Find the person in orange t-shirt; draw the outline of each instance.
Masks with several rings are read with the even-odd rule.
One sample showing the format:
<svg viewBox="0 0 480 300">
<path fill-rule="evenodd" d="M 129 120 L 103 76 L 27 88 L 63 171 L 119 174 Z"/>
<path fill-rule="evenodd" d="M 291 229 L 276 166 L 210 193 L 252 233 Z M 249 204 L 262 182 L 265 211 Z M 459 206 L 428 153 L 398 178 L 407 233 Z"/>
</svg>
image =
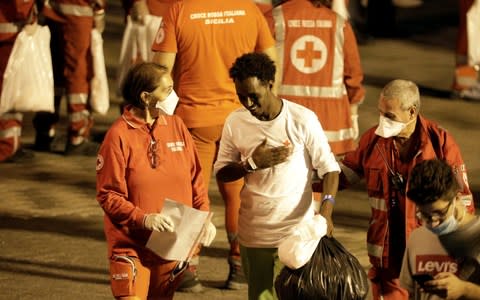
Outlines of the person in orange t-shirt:
<svg viewBox="0 0 480 300">
<path fill-rule="evenodd" d="M 200 157 L 207 186 L 211 177 L 213 163 L 216 156 L 225 118 L 231 112 L 241 106 L 236 93 L 234 84 L 228 74 L 229 69 L 237 57 L 249 52 L 256 51 L 263 52 L 276 61 L 276 53 L 274 41 L 264 17 L 253 1 L 217 0 L 184 0 L 173 4 L 158 31 L 152 50 L 156 52 L 153 60 L 172 69 L 176 89 L 181 99 L 175 113 L 181 117 L 191 132 Z M 230 245 L 229 261 L 230 271 L 226 286 L 232 289 L 246 288 L 246 282 L 241 269 L 239 244 L 237 239 L 238 227 L 238 215 L 240 204 L 240 192 L 244 181 L 239 180 L 228 183 L 217 183 L 226 205 L 225 224 Z M 192 286 L 198 286 L 198 278 L 193 275 Z M 195 274 L 193 266 L 190 271 Z"/>
<path fill-rule="evenodd" d="M 167 198 L 202 211 L 209 211 L 209 201 L 197 152 L 190 134 L 180 118 L 172 115 L 178 100 L 169 71 L 166 67 L 152 63 L 140 63 L 131 68 L 126 76 L 122 91 L 126 104 L 123 115 L 114 122 L 108 131 L 100 148 L 97 158 L 97 200 L 104 211 L 104 229 L 108 246 L 112 295 L 119 299 L 172 299 L 175 291 L 184 275 L 185 262 L 165 260 L 148 249 L 146 245 L 152 231 L 160 231 L 175 232 L 175 222 L 161 211 Z M 216 231 L 214 226 L 210 223 L 201 243 L 207 246 L 212 242 Z"/>
</svg>

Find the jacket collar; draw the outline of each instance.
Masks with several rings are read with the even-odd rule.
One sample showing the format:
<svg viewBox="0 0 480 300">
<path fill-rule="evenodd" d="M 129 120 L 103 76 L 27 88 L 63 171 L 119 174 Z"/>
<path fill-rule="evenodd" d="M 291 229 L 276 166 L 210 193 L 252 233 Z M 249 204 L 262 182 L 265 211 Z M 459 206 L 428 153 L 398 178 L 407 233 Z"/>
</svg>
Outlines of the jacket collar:
<svg viewBox="0 0 480 300">
<path fill-rule="evenodd" d="M 135 116 L 130 110 L 134 107 L 130 104 L 125 106 L 123 112 L 122 117 L 125 122 L 132 128 L 138 129 L 143 127 L 150 128 L 150 125 L 145 121 Z M 163 125 L 167 125 L 166 118 L 162 115 L 160 115 L 157 120 L 156 123 L 157 126 Z"/>
</svg>

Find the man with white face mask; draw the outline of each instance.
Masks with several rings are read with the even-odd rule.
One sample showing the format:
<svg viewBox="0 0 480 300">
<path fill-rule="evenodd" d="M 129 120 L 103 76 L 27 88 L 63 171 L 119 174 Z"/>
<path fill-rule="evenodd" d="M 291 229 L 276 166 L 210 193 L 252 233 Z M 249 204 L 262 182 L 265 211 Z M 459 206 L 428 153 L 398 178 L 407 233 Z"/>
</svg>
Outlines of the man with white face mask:
<svg viewBox="0 0 480 300">
<path fill-rule="evenodd" d="M 413 231 L 408 241 L 401 270 L 400 279 L 401 283 L 409 292 L 412 299 L 480 299 L 480 266 L 479 262 L 480 244 L 480 219 L 466 211 L 466 207 L 458 199 L 458 192 L 460 185 L 451 167 L 444 161 L 435 159 L 421 162 L 415 166 L 409 179 L 407 197 L 417 205 L 417 218 L 422 222 L 423 226 Z"/>
<path fill-rule="evenodd" d="M 366 131 L 360 138 L 358 149 L 346 154 L 342 161 L 341 186 L 347 187 L 360 179 L 365 178 L 372 215 L 367 236 L 367 249 L 372 267 L 369 273 L 374 299 L 408 299 L 408 292 L 401 287 L 398 279 L 406 241 L 412 230 L 420 225 L 415 216 L 416 207 L 406 196 L 406 183 L 412 169 L 420 161 L 437 158 L 447 161 L 462 184 L 458 202 L 466 207 L 469 212 L 474 211 L 472 197 L 468 184 L 466 169 L 458 146 L 449 133 L 435 123 L 426 119 L 419 114 L 421 104 L 418 86 L 410 81 L 397 79 L 392 81 L 385 86 L 381 93 L 378 104 L 380 116 L 379 124 Z"/>
</svg>

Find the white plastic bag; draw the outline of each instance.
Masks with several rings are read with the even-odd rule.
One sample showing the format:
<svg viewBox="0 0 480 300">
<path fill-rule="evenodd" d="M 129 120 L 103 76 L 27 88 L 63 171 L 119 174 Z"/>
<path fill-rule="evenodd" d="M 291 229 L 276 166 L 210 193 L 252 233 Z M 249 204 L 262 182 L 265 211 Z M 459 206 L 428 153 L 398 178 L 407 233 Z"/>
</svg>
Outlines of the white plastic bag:
<svg viewBox="0 0 480 300">
<path fill-rule="evenodd" d="M 470 67 L 480 63 L 480 0 L 475 0 L 467 13 L 467 27 L 468 49 L 468 60 Z"/>
<path fill-rule="evenodd" d="M 318 245 L 321 238 L 326 235 L 327 229 L 327 223 L 325 218 L 319 214 L 317 214 L 312 219 L 304 220 L 295 227 L 292 234 L 283 239 L 278 248 L 278 253 L 280 261 L 286 266 L 292 269 L 297 269 L 305 265 L 309 261 Z"/>
<path fill-rule="evenodd" d="M 93 111 L 99 113 L 103 115 L 107 113 L 109 108 L 109 90 L 105 64 L 104 54 L 103 47 L 103 39 L 100 32 L 96 29 L 92 29 L 91 36 L 91 49 L 93 64 L 93 69 L 94 75 L 90 82 L 90 105 Z"/>
<path fill-rule="evenodd" d="M 154 52 L 150 49 L 155 37 L 163 17 L 148 15 L 145 18 L 145 25 L 131 21 L 131 17 L 128 17 L 122 40 L 118 69 L 117 70 L 117 94 L 120 95 L 121 87 L 124 78 L 130 67 L 136 63 L 144 61 L 152 61 Z"/>
<path fill-rule="evenodd" d="M 10 111 L 43 111 L 54 112 L 54 92 L 53 73 L 50 46 L 50 39 L 51 35 L 48 26 L 38 26 L 33 34 L 29 36 L 23 29 L 19 34 L 16 39 L 5 70 L 3 77 L 2 93 L 0 99 L 0 114 Z"/>
<path fill-rule="evenodd" d="M 332 3 L 331 9 L 335 12 L 341 16 L 346 20 L 350 19 L 349 18 L 349 15 L 348 10 L 346 6 L 345 0 L 333 0 Z"/>
</svg>

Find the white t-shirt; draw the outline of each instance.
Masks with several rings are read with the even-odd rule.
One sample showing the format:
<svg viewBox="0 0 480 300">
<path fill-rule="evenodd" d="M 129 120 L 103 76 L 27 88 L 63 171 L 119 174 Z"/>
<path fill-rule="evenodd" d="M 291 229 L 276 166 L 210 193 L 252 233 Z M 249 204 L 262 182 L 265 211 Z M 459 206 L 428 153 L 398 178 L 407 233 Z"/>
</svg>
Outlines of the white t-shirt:
<svg viewBox="0 0 480 300">
<path fill-rule="evenodd" d="M 252 155 L 254 149 L 267 138 L 267 144 L 273 147 L 284 145 L 287 141 L 293 148 L 293 152 L 286 162 L 270 168 L 258 170 L 245 176 L 245 183 L 241 193 L 241 204 L 239 218 L 239 242 L 246 247 L 277 247 L 282 239 L 291 232 L 292 228 L 305 218 L 313 217 L 311 180 L 313 169 L 317 170 L 318 175 L 321 179 L 326 172 L 341 171 L 330 148 L 328 141 L 316 115 L 311 110 L 287 100 L 283 100 L 282 112 L 272 121 L 260 121 L 244 108 L 237 109 L 228 116 L 224 125 L 219 151 L 214 167 L 215 174 L 223 167 L 233 162 L 241 161 Z"/>
<path fill-rule="evenodd" d="M 408 241 L 403 261 L 400 277 L 400 281 L 403 287 L 407 289 L 411 295 L 411 299 L 428 300 L 444 299 L 437 296 L 420 292 L 420 287 L 412 278 L 412 274 L 428 273 L 434 276 L 441 272 L 449 272 L 457 274 L 459 269 L 458 262 L 448 254 L 446 250 L 442 245 L 436 234 L 435 234 L 425 227 L 421 226 L 413 231 Z"/>
<path fill-rule="evenodd" d="M 411 234 L 407 244 L 400 275 L 400 284 L 410 292 L 410 299 L 431 300 L 444 299 L 432 294 L 422 293 L 418 284 L 413 279 L 411 275 L 421 273 L 428 273 L 434 276 L 441 272 L 451 272 L 459 277 L 460 269 L 459 262 L 455 258 L 451 256 L 441 242 L 438 236 L 425 227 L 423 226 L 414 230 Z M 473 220 L 463 225 L 455 231 L 447 234 L 457 238 L 450 240 L 455 240 L 456 253 L 461 257 L 460 253 L 467 250 L 472 253 L 478 253 L 477 249 L 478 243 L 474 243 L 474 240 L 478 240 L 479 233 L 478 231 L 480 219 L 476 216 Z M 477 284 L 480 280 L 476 277 L 477 271 L 473 277 L 469 276 L 468 280 Z M 445 240 L 446 235 L 441 238 Z"/>
</svg>

